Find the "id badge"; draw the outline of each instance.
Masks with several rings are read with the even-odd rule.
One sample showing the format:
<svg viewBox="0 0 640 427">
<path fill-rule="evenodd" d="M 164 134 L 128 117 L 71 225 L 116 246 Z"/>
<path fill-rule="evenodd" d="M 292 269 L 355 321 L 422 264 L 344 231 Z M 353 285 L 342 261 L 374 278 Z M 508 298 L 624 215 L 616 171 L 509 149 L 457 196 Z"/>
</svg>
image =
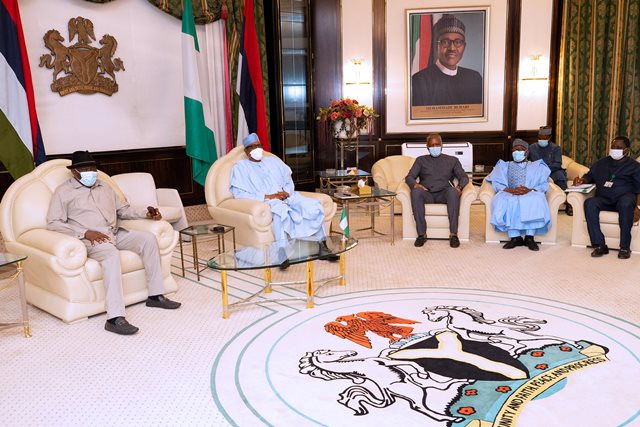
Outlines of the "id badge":
<svg viewBox="0 0 640 427">
<path fill-rule="evenodd" d="M 613 181 L 607 181 L 604 183 L 604 187 L 609 188 L 611 188 L 613 185 Z"/>
</svg>

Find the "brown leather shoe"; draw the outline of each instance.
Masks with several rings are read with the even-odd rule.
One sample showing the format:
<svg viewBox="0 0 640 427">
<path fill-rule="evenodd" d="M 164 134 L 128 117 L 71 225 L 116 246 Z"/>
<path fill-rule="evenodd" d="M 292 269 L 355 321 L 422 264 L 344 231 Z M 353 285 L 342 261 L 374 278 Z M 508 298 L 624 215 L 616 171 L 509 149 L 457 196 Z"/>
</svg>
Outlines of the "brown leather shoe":
<svg viewBox="0 0 640 427">
<path fill-rule="evenodd" d="M 104 329 L 111 332 L 122 335 L 132 335 L 138 332 L 139 328 L 132 325 L 123 317 L 119 316 L 114 319 L 113 323 L 106 320 Z"/>
<path fill-rule="evenodd" d="M 146 307 L 154 307 L 166 309 L 176 309 L 180 307 L 181 303 L 171 300 L 167 298 L 163 295 L 159 295 L 153 298 L 149 297 L 146 301 Z"/>
</svg>

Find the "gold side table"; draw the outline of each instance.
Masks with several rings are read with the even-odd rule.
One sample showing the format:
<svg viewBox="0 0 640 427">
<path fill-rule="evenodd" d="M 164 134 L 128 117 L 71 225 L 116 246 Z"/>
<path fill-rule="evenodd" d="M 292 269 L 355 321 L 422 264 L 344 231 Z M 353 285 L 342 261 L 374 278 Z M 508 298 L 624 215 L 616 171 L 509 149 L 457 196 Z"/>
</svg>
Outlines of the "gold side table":
<svg viewBox="0 0 640 427">
<path fill-rule="evenodd" d="M 22 263 L 28 256 L 16 255 L 9 253 L 0 252 L 0 279 L 8 281 L 0 286 L 0 291 L 6 289 L 16 281 L 18 285 L 22 316 L 22 322 L 0 323 L 0 330 L 9 328 L 23 326 L 24 337 L 31 337 L 28 315 L 25 288 Z"/>
<path fill-rule="evenodd" d="M 215 237 L 217 240 L 217 250 L 216 254 L 220 254 L 226 251 L 225 244 L 225 237 L 227 233 L 231 233 L 234 251 L 236 249 L 235 234 L 235 227 L 221 224 L 212 223 L 208 224 L 204 224 L 191 226 L 179 231 L 180 235 L 179 241 L 180 245 L 180 251 L 182 272 L 182 276 L 185 277 L 185 268 L 183 246 L 182 236 L 190 236 L 192 245 L 193 255 L 193 263 L 198 282 L 200 279 L 200 272 L 207 268 L 207 264 L 199 263 L 198 242 L 198 238 L 202 239 Z"/>
</svg>

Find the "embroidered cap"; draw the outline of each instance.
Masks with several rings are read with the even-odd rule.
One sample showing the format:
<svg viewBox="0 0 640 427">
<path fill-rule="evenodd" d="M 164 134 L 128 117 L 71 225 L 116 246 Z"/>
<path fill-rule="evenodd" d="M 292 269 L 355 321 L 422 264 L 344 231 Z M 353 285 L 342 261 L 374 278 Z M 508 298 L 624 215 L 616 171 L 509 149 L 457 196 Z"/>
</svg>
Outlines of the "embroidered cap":
<svg viewBox="0 0 640 427">
<path fill-rule="evenodd" d="M 259 139 L 256 133 L 251 133 L 243 139 L 243 143 L 244 147 L 247 147 L 257 142 L 259 142 Z"/>
<path fill-rule="evenodd" d="M 526 148 L 524 149 L 528 149 L 529 144 L 525 141 L 519 138 L 517 138 L 513 140 L 512 144 L 512 148 L 515 147 L 520 146 Z"/>
<path fill-rule="evenodd" d="M 445 14 L 442 18 L 435 23 L 434 27 L 434 31 L 437 41 L 442 34 L 449 33 L 458 33 L 465 37 L 465 26 L 463 22 L 454 15 L 450 14 Z"/>
<path fill-rule="evenodd" d="M 540 126 L 538 134 L 541 135 L 546 136 L 550 136 L 552 133 L 552 127 L 550 126 Z"/>
</svg>

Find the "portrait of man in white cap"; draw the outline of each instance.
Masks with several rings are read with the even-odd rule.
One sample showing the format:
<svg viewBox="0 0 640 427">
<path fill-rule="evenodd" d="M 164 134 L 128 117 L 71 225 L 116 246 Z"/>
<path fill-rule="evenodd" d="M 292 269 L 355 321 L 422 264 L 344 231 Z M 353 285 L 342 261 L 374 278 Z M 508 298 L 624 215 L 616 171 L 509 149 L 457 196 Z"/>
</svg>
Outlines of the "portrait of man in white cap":
<svg viewBox="0 0 640 427">
<path fill-rule="evenodd" d="M 483 103 L 483 79 L 479 71 L 459 66 L 467 48 L 466 27 L 462 19 L 463 15 L 445 14 L 433 24 L 432 28 L 433 52 L 430 56 L 430 64 L 425 68 L 413 74 L 411 78 L 410 97 L 412 107 L 442 105 L 475 105 Z"/>
</svg>

